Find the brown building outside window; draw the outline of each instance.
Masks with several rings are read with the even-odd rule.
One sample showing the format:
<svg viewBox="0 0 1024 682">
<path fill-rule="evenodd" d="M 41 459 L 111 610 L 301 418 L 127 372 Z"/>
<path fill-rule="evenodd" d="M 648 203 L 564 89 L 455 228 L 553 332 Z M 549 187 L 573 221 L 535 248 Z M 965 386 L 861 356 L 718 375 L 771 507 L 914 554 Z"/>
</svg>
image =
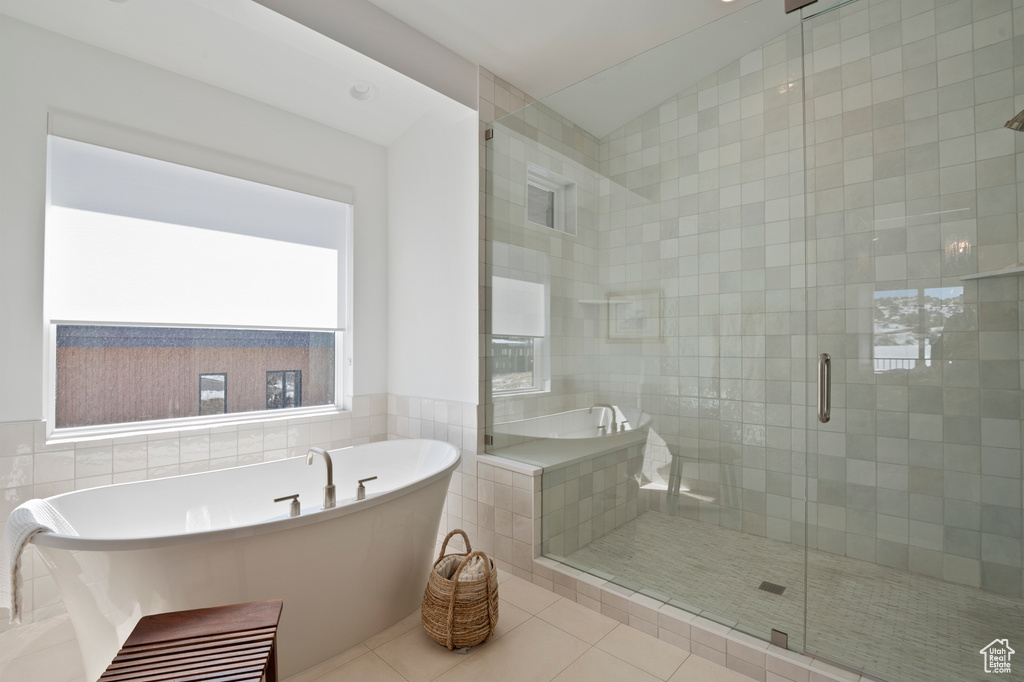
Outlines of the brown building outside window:
<svg viewBox="0 0 1024 682">
<path fill-rule="evenodd" d="M 60 324 L 56 326 L 56 424 L 58 428 L 136 423 L 144 421 L 174 419 L 333 405 L 335 400 L 335 332 L 312 331 Z M 231 391 L 227 389 L 227 376 L 231 376 Z"/>
</svg>

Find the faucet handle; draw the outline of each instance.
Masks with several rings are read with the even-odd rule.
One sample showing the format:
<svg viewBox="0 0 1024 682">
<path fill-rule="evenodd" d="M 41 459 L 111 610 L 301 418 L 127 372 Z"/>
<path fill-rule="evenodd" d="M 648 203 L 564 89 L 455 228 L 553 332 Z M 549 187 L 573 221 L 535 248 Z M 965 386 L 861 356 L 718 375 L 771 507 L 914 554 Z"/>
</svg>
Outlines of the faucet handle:
<svg viewBox="0 0 1024 682">
<path fill-rule="evenodd" d="M 365 488 L 363 484 L 368 481 L 375 480 L 379 477 L 374 476 L 368 478 L 362 479 L 358 481 L 359 484 L 357 490 L 356 499 L 359 500 L 365 499 Z"/>
<path fill-rule="evenodd" d="M 276 502 L 281 502 L 287 500 L 291 500 L 289 512 L 289 517 L 298 517 L 301 513 L 301 509 L 299 501 L 299 494 L 295 494 L 273 499 Z"/>
</svg>

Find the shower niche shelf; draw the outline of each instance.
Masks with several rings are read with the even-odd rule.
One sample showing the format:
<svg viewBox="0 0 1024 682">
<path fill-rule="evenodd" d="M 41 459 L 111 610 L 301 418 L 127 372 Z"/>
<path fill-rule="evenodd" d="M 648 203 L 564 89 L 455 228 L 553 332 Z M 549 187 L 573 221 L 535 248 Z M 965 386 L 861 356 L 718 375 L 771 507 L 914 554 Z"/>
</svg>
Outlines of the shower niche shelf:
<svg viewBox="0 0 1024 682">
<path fill-rule="evenodd" d="M 1020 275 L 1024 274 L 1024 264 L 1019 263 L 1012 266 L 998 270 L 967 275 L 960 277 L 961 281 L 994 278 Z"/>
</svg>

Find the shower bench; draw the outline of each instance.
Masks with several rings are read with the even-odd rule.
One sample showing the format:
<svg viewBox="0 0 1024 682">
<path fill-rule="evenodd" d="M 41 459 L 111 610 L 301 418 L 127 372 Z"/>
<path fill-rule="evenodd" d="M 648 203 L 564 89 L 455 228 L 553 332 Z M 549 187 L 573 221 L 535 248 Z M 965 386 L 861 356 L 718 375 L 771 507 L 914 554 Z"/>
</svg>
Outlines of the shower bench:
<svg viewBox="0 0 1024 682">
<path fill-rule="evenodd" d="M 134 680 L 224 680 L 258 682 L 265 674 L 267 682 L 277 682 L 276 632 L 282 608 L 281 599 L 150 615 L 141 618 L 107 669 L 100 678 L 100 682 L 128 682 Z"/>
</svg>

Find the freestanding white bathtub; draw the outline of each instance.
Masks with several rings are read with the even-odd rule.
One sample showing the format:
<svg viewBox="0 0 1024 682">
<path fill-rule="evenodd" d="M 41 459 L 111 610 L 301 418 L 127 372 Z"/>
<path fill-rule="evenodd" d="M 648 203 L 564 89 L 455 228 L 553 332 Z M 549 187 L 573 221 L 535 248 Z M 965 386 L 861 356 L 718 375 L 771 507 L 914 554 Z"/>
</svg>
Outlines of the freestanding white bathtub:
<svg viewBox="0 0 1024 682">
<path fill-rule="evenodd" d="M 204 473 L 76 491 L 47 499 L 79 533 L 78 537 L 40 533 L 33 538 L 64 599 L 81 647 L 87 679 L 97 679 L 141 617 L 153 613 L 279 598 L 285 602 L 278 632 L 280 673 L 284 678 L 334 656 L 407 616 L 419 605 L 431 566 L 441 514 L 451 475 L 461 461 L 457 448 L 446 443 L 427 440 L 394 440 L 332 451 L 338 507 L 322 510 L 325 465 L 318 456 L 310 467 L 302 457 Z M 274 498 L 299 493 L 302 515 L 290 519 L 288 502 L 274 503 Z M 366 499 L 356 502 L 357 479 L 378 476 L 366 484 Z"/>
</svg>

